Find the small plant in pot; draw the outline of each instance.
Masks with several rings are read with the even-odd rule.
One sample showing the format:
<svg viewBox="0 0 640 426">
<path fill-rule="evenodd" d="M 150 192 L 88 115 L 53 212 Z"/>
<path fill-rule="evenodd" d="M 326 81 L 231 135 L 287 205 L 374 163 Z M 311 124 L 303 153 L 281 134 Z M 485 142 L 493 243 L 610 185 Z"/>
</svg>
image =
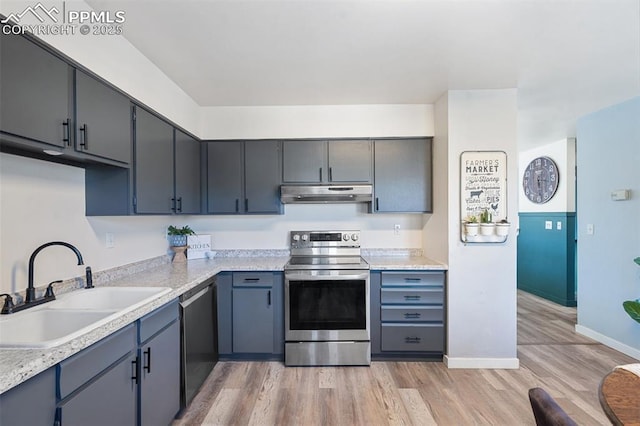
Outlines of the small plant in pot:
<svg viewBox="0 0 640 426">
<path fill-rule="evenodd" d="M 634 320 L 640 324 L 640 298 L 635 300 L 628 300 L 623 302 L 623 307 L 626 313 Z M 636 264 L 640 265 L 640 257 L 633 259 Z"/>
<path fill-rule="evenodd" d="M 496 223 L 496 227 L 495 231 L 498 236 L 504 236 L 508 235 L 509 227 L 510 229 L 510 224 L 506 219 L 502 219 L 502 220 Z"/>
<path fill-rule="evenodd" d="M 492 214 L 486 208 L 480 215 L 480 234 L 486 236 L 494 234 L 495 229 L 495 225 L 492 221 Z"/>
<path fill-rule="evenodd" d="M 465 220 L 465 232 L 467 236 L 476 236 L 478 233 L 479 226 L 478 219 L 476 216 L 472 215 Z"/>
<path fill-rule="evenodd" d="M 180 228 L 173 226 L 169 226 L 167 232 L 169 244 L 172 247 L 179 247 L 187 245 L 187 236 L 192 235 L 197 235 L 188 225 Z"/>
</svg>

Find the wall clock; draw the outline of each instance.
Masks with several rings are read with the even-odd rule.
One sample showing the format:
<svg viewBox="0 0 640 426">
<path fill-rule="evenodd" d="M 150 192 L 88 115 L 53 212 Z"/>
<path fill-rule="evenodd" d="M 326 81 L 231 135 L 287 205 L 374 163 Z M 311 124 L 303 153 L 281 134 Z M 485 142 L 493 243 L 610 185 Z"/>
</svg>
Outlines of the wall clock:
<svg viewBox="0 0 640 426">
<path fill-rule="evenodd" d="M 525 194 L 530 201 L 539 204 L 545 203 L 551 199 L 557 191 L 559 180 L 559 174 L 557 165 L 550 157 L 538 157 L 531 161 L 525 169 L 522 182 Z"/>
</svg>

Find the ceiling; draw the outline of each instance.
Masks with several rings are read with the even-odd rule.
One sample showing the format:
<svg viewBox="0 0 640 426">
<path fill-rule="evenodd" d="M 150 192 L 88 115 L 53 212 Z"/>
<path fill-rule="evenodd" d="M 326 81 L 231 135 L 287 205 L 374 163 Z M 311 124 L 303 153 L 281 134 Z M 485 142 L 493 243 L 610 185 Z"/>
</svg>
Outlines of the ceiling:
<svg viewBox="0 0 640 426">
<path fill-rule="evenodd" d="M 640 0 L 456 0 L 380 1 L 362 0 L 216 1 L 172 0 L 154 1 L 86 0 L 96 10 L 125 10 L 124 36 L 162 70 L 201 106 L 251 106 L 373 104 L 432 104 L 448 90 L 518 88 L 519 143 L 522 150 L 575 135 L 575 118 L 640 94 Z"/>
</svg>

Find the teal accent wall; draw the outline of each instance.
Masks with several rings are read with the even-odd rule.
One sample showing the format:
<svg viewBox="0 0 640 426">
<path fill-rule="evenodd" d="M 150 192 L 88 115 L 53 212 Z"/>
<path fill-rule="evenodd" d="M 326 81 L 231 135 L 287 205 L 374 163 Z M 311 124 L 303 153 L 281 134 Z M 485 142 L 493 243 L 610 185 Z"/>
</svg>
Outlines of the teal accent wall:
<svg viewBox="0 0 640 426">
<path fill-rule="evenodd" d="M 566 306 L 576 306 L 576 226 L 575 213 L 571 212 L 552 213 L 542 212 L 538 213 L 519 213 L 519 232 L 517 240 L 517 288 Z M 551 221 L 552 229 L 545 229 L 546 221 Z M 561 230 L 556 229 L 559 221 L 561 225 Z"/>
</svg>

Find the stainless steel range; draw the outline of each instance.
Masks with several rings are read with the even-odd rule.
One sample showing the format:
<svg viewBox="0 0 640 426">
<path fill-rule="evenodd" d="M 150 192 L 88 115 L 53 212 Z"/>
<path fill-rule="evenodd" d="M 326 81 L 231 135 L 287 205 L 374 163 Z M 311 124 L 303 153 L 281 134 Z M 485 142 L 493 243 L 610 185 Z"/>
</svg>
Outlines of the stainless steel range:
<svg viewBox="0 0 640 426">
<path fill-rule="evenodd" d="M 291 259 L 285 267 L 285 366 L 355 365 L 370 365 L 370 311 L 369 264 L 360 256 L 360 231 L 292 231 L 290 235 Z"/>
</svg>

